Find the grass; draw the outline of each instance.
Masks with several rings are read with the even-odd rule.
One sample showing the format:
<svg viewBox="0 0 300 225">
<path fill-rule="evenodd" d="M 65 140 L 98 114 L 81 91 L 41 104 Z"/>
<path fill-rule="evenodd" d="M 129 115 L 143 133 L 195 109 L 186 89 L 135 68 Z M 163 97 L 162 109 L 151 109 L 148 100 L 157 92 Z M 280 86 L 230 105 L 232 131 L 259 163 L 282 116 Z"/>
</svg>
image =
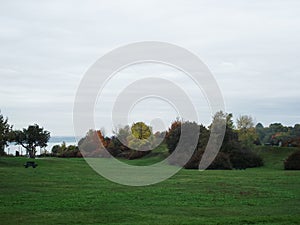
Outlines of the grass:
<svg viewBox="0 0 300 225">
<path fill-rule="evenodd" d="M 131 160 L 121 159 L 119 160 L 125 163 L 130 165 L 143 166 L 151 165 L 161 161 L 167 158 L 169 155 L 167 148 L 168 147 L 164 144 L 162 145 L 160 145 L 151 151 L 151 152 L 140 159 Z"/>
<path fill-rule="evenodd" d="M 257 146 L 255 150 L 264 160 L 264 167 L 269 169 L 282 170 L 284 167 L 284 160 L 291 154 L 296 151 L 297 151 L 297 148 L 283 147 L 275 147 Z"/>
<path fill-rule="evenodd" d="M 83 159 L 66 159 L 58 158 L 36 159 L 39 166 L 35 169 L 30 168 L 26 169 L 22 166 L 28 159 L 22 158 L 0 158 L 0 173 L 1 177 L 0 196 L 0 224 L 131 224 L 165 224 L 263 224 L 300 224 L 300 171 L 283 171 L 282 161 L 292 150 L 268 149 L 256 149 L 265 159 L 266 167 L 243 170 L 221 171 L 210 171 L 182 170 L 171 178 L 158 184 L 144 187 L 133 187 L 116 184 L 109 181 L 100 176 L 91 169 Z M 145 159 L 129 161 L 132 164 L 141 165 L 155 162 L 160 158 L 159 154 L 148 155 Z"/>
</svg>

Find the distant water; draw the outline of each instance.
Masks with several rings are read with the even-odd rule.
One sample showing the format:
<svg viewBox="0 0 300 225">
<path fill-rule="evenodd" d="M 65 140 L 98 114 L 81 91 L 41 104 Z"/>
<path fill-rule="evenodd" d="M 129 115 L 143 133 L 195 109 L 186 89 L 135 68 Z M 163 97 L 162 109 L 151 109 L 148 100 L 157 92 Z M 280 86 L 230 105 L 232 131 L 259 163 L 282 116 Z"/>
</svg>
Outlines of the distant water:
<svg viewBox="0 0 300 225">
<path fill-rule="evenodd" d="M 77 142 L 75 137 L 67 136 L 53 136 L 55 137 L 51 137 L 48 143 L 48 146 L 44 148 L 41 148 L 37 147 L 37 152 L 36 154 L 38 155 L 45 152 L 46 151 L 50 153 L 52 149 L 52 147 L 56 145 L 60 145 L 64 142 L 65 142 L 67 146 L 72 145 L 77 145 Z M 16 151 L 20 151 L 18 152 L 22 155 L 25 155 L 26 153 L 26 149 L 20 145 L 15 145 L 14 143 L 10 143 L 5 149 L 5 152 L 9 154 L 15 155 Z"/>
<path fill-rule="evenodd" d="M 54 136 L 50 138 L 49 143 L 52 143 L 57 142 L 55 143 L 61 142 L 59 143 L 66 142 L 74 142 L 72 143 L 76 142 L 76 138 L 72 136 Z"/>
</svg>

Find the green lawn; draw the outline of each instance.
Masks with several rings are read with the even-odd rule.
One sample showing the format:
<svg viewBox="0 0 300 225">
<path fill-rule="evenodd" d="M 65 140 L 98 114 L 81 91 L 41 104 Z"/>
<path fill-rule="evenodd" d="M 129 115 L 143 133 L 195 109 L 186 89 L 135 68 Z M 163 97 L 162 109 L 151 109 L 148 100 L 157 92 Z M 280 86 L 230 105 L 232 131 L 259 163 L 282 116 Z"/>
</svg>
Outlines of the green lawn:
<svg viewBox="0 0 300 225">
<path fill-rule="evenodd" d="M 144 187 L 133 187 L 116 184 L 106 180 L 94 172 L 83 159 L 62 159 L 52 158 L 35 160 L 40 165 L 35 169 L 30 168 L 26 169 L 22 166 L 27 159 L 23 158 L 0 158 L 1 189 L 0 194 L 0 224 L 126 224 L 130 225 L 137 224 L 237 224 L 300 224 L 300 171 L 283 171 L 282 161 L 293 149 L 283 152 L 279 149 L 260 149 L 256 150 L 265 158 L 266 167 L 243 170 L 221 171 L 210 171 L 182 170 L 170 179 L 158 184 Z M 159 155 L 149 155 L 146 159 L 130 161 L 131 164 L 142 165 L 144 161 L 147 165 L 160 159 Z"/>
</svg>

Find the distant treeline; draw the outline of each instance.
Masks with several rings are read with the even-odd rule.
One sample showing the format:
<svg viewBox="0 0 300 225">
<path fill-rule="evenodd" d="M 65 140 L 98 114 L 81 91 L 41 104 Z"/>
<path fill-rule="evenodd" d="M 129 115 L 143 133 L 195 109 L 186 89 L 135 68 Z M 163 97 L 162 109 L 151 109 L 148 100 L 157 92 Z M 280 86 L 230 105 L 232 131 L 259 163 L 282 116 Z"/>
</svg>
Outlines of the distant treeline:
<svg viewBox="0 0 300 225">
<path fill-rule="evenodd" d="M 273 145 L 289 147 L 299 147 L 300 145 L 300 124 L 296 124 L 292 127 L 293 126 L 285 126 L 280 123 L 273 123 L 268 126 L 269 127 L 265 127 L 260 123 L 259 123 L 255 126 L 255 130 L 257 134 L 259 142 L 256 144 Z"/>
<path fill-rule="evenodd" d="M 175 120 L 166 131 L 158 132 L 153 132 L 152 128 L 143 122 L 138 122 L 121 127 L 114 131 L 112 136 L 105 136 L 103 131 L 97 130 L 89 130 L 84 138 L 79 141 L 78 146 L 74 145 L 66 146 L 65 141 L 60 145 L 56 145 L 52 148 L 51 153 L 46 153 L 40 156 L 71 157 L 110 157 L 125 158 L 130 160 L 141 158 L 150 153 L 156 148 L 165 149 L 165 153 L 172 154 L 176 148 L 181 137 L 182 129 L 189 130 L 200 130 L 200 132 L 196 146 L 190 146 L 193 136 L 192 132 L 184 133 L 185 143 L 183 151 L 177 157 L 173 157 L 169 163 L 182 166 L 193 169 L 198 167 L 206 148 L 213 127 L 222 120 L 226 129 L 224 138 L 219 152 L 209 167 L 211 169 L 224 169 L 257 167 L 263 165 L 263 160 L 252 151 L 255 145 L 272 145 L 290 147 L 300 147 L 300 123 L 293 126 L 285 126 L 280 123 L 273 123 L 266 127 L 259 123 L 255 125 L 251 116 L 245 115 L 238 117 L 235 124 L 231 113 L 218 112 L 214 115 L 212 124 L 207 127 L 192 121 Z M 6 118 L 0 114 L 0 155 L 5 155 L 4 148 L 8 142 L 13 142 L 21 144 L 26 148 L 30 157 L 35 157 L 36 146 L 45 147 L 50 137 L 50 133 L 37 125 L 31 125 L 26 129 L 13 131 Z M 194 151 L 191 158 L 185 165 L 181 165 L 181 159 L 187 151 L 192 148 Z"/>
<path fill-rule="evenodd" d="M 141 158 L 151 153 L 154 148 L 158 146 L 166 146 L 166 151 L 170 154 L 174 151 L 178 143 L 181 133 L 182 128 L 185 127 L 185 129 L 196 128 L 200 130 L 200 134 L 196 148 L 190 160 L 183 167 L 193 169 L 198 168 L 201 159 L 206 147 L 210 134 L 212 125 L 206 127 L 200 124 L 188 121 L 175 120 L 171 125 L 167 131 L 153 133 L 152 128 L 144 123 L 139 122 L 121 127 L 110 137 L 104 136 L 100 130 L 91 130 L 87 132 L 86 136 L 79 141 L 78 146 L 54 146 L 52 152 L 53 156 L 64 157 L 110 157 L 125 158 L 131 160 Z M 220 112 L 214 116 L 213 121 L 224 120 L 226 124 L 226 130 L 224 139 L 219 153 L 213 162 L 209 167 L 211 169 L 224 169 L 256 167 L 263 165 L 262 159 L 252 151 L 252 147 L 256 144 L 260 143 L 256 130 L 252 123 L 252 118 L 248 116 L 241 116 L 237 121 L 237 127 L 235 127 L 231 114 Z M 179 155 L 171 160 L 170 164 L 180 164 L 180 157 L 184 155 Z M 188 133 L 184 140 L 189 140 L 189 135 L 193 135 Z M 189 148 L 188 142 L 185 148 Z"/>
</svg>

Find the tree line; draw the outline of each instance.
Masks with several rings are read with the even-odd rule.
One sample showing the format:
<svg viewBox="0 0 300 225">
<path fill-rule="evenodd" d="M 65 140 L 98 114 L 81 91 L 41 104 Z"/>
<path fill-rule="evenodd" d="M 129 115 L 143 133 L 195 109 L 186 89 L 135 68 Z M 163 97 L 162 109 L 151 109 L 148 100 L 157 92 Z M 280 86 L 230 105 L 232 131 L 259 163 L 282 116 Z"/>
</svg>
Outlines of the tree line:
<svg viewBox="0 0 300 225">
<path fill-rule="evenodd" d="M 138 122 L 121 127 L 114 131 L 112 136 L 105 136 L 104 132 L 99 130 L 89 130 L 85 136 L 79 141 L 78 146 L 74 145 L 68 146 L 64 143 L 54 146 L 50 154 L 44 154 L 44 156 L 69 157 L 113 157 L 130 159 L 136 159 L 144 157 L 153 151 L 153 149 L 160 147 L 167 149 L 168 154 L 172 154 L 176 148 L 180 138 L 182 129 L 190 129 L 195 128 L 200 130 L 198 142 L 190 160 L 184 165 L 180 165 L 190 169 L 194 169 L 198 168 L 209 139 L 212 125 L 216 120 L 224 120 L 226 125 L 225 135 L 219 152 L 209 167 L 211 169 L 239 169 L 262 166 L 264 161 L 253 151 L 254 145 L 271 145 L 300 147 L 300 124 L 288 127 L 284 126 L 280 123 L 273 123 L 266 127 L 259 123 L 255 125 L 252 117 L 247 115 L 239 116 L 234 124 L 232 113 L 219 112 L 214 115 L 212 124 L 207 127 L 201 124 L 194 122 L 176 119 L 166 131 L 158 131 L 154 133 L 151 127 L 142 122 Z M 13 128 L 8 122 L 7 118 L 0 114 L 0 155 L 5 155 L 4 148 L 11 142 L 24 146 L 30 158 L 34 158 L 36 153 L 36 147 L 46 147 L 50 137 L 50 133 L 43 128 L 36 124 L 27 127 L 20 130 L 13 130 Z M 179 154 L 177 159 L 173 157 L 169 163 L 177 165 L 180 164 L 180 158 L 185 156 Z M 187 142 L 186 149 L 190 148 L 188 141 Z M 186 141 L 190 139 L 187 133 Z"/>
<path fill-rule="evenodd" d="M 0 156 L 2 156 L 6 155 L 5 151 L 5 147 L 8 146 L 8 143 L 15 143 L 16 145 L 20 145 L 26 149 L 26 153 L 30 158 L 34 158 L 36 154 L 36 148 L 38 147 L 42 147 L 40 148 L 46 147 L 48 142 L 50 138 L 50 132 L 45 130 L 44 129 L 44 128 L 36 124 L 32 125 L 30 125 L 26 128 L 24 128 L 20 130 L 13 130 L 13 126 L 8 123 L 8 118 L 5 118 L 0 112 Z"/>
<path fill-rule="evenodd" d="M 190 160 L 184 165 L 180 165 L 181 159 L 187 152 L 177 153 L 177 157 L 168 162 L 171 164 L 183 166 L 188 169 L 197 169 L 204 153 L 209 139 L 212 125 L 205 127 L 204 125 L 189 121 L 184 121 L 177 119 L 171 125 L 168 130 L 162 132 L 158 131 L 154 133 L 151 127 L 142 122 L 133 123 L 132 126 L 127 125 L 116 130 L 111 137 L 104 136 L 100 130 L 92 130 L 88 131 L 85 137 L 80 140 L 78 144 L 82 155 L 85 157 L 110 157 L 125 158 L 130 160 L 141 158 L 149 154 L 157 147 L 166 146 L 168 154 L 172 154 L 178 144 L 181 134 L 182 129 L 189 130 L 200 130 L 198 141 L 196 148 Z M 256 131 L 253 125 L 248 123 L 252 121 L 251 117 L 247 116 L 247 121 L 243 116 L 239 117 L 237 122 L 238 130 L 234 125 L 232 114 L 228 114 L 223 112 L 219 112 L 214 115 L 213 122 L 217 120 L 222 120 L 226 121 L 226 129 L 224 139 L 220 150 L 213 162 L 209 167 L 211 169 L 242 169 L 252 167 L 263 166 L 263 160 L 251 149 L 255 145 L 256 135 L 251 134 Z M 187 132 L 185 134 L 185 140 L 189 140 L 191 133 Z M 183 146 L 187 149 L 191 147 L 188 142 Z"/>
</svg>

